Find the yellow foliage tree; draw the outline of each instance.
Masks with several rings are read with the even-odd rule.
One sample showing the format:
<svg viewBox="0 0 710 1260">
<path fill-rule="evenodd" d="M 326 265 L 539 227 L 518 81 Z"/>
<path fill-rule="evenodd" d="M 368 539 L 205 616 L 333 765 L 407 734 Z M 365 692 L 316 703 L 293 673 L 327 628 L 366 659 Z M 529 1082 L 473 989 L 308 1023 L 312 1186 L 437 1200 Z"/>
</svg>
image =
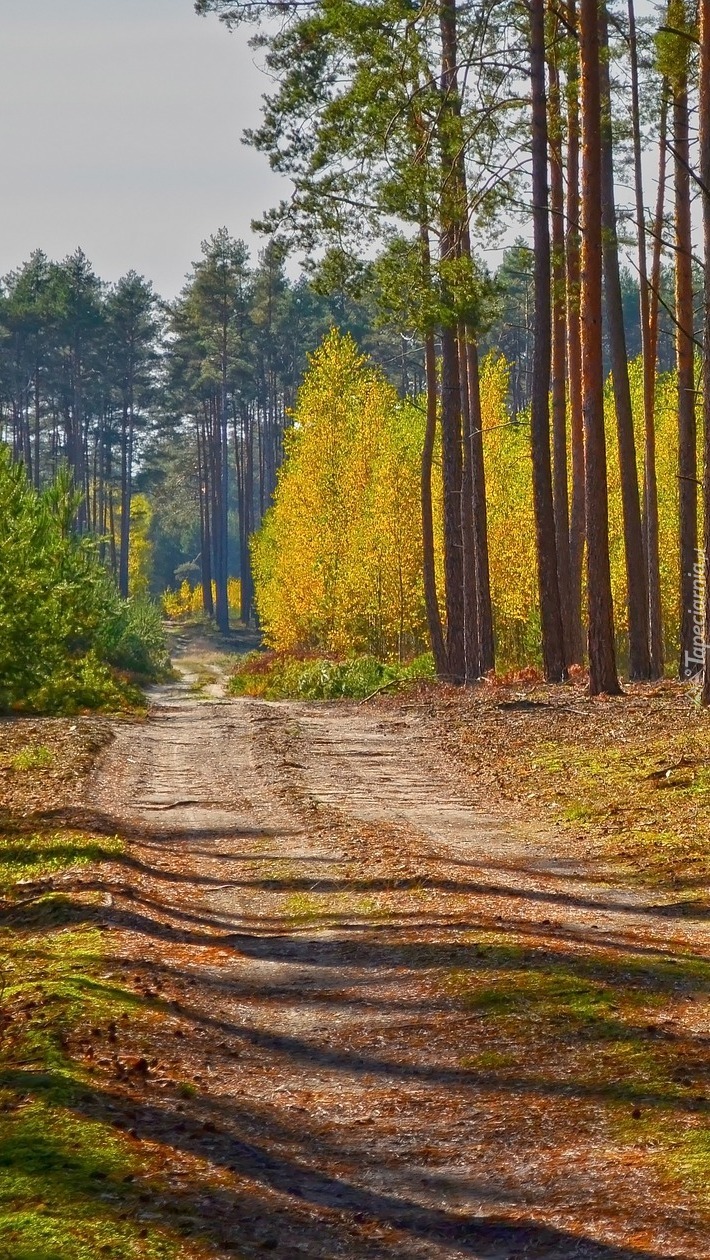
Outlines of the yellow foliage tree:
<svg viewBox="0 0 710 1260">
<path fill-rule="evenodd" d="M 169 619 L 174 620 L 202 615 L 204 605 L 203 600 L 202 584 L 198 583 L 193 587 L 188 580 L 184 580 L 178 590 L 166 590 L 162 597 L 162 609 L 165 616 Z M 238 616 L 241 608 L 241 581 L 231 577 L 228 581 L 228 600 L 230 611 Z M 216 601 L 216 584 L 212 583 L 213 602 Z"/>
<path fill-rule="evenodd" d="M 280 649 L 317 648 L 339 653 L 370 651 L 390 658 L 426 647 L 426 623 L 421 573 L 423 557 L 418 483 L 425 417 L 418 407 L 400 400 L 395 390 L 368 359 L 360 355 L 352 339 L 333 330 L 311 358 L 310 367 L 299 394 L 274 503 L 252 545 L 258 611 L 268 644 Z"/>
<path fill-rule="evenodd" d="M 417 403 L 403 402 L 370 361 L 359 355 L 353 341 L 333 331 L 313 357 L 297 401 L 274 505 L 253 545 L 258 610 L 268 643 L 279 649 L 315 648 L 341 653 L 367 651 L 388 657 L 408 655 L 426 646 L 426 623 L 421 576 L 422 550 L 419 477 L 424 430 L 423 410 Z M 491 584 L 499 672 L 539 662 L 540 639 L 529 423 L 524 415 L 513 421 L 508 412 L 509 367 L 502 356 L 492 352 L 481 364 L 481 396 L 487 487 Z M 673 373 L 658 380 L 656 409 L 662 610 L 667 657 L 678 649 L 678 489 L 677 392 Z M 621 661 L 626 657 L 626 581 L 614 393 L 608 384 L 605 400 L 612 584 Z M 642 480 L 643 422 L 642 371 L 640 361 L 630 365 L 640 484 Z M 439 449 L 435 461 L 434 512 L 438 589 L 443 594 L 441 466 Z"/>
<path fill-rule="evenodd" d="M 145 495 L 135 494 L 131 502 L 131 527 L 128 564 L 129 594 L 131 598 L 145 599 L 149 597 L 153 557 L 153 544 L 150 538 L 150 527 L 152 519 L 152 510 L 149 501 Z"/>
</svg>

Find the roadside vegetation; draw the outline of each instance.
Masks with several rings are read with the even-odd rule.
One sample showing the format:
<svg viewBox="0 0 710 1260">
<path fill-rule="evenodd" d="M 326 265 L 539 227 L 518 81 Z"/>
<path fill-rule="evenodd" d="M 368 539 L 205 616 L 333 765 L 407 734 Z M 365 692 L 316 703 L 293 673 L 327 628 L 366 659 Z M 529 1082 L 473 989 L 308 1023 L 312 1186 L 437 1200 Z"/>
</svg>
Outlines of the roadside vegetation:
<svg viewBox="0 0 710 1260">
<path fill-rule="evenodd" d="M 427 653 L 406 664 L 385 663 L 371 656 L 361 656 L 345 659 L 271 652 L 256 652 L 248 655 L 239 663 L 230 679 L 229 688 L 231 694 L 270 699 L 334 700 L 342 698 L 363 699 L 386 692 L 396 692 L 422 680 L 434 680 L 433 660 Z"/>
<path fill-rule="evenodd" d="M 127 847 L 122 839 L 61 820 L 76 802 L 76 791 L 110 734 L 100 719 L 37 719 L 0 723 L 0 1173 L 0 1253 L 16 1260 L 93 1260 L 100 1255 L 168 1260 L 201 1254 L 178 1232 L 145 1216 L 145 1203 L 162 1192 L 160 1162 L 112 1123 L 110 1102 L 92 1080 L 93 1069 L 75 1053 L 76 1040 L 88 1032 L 100 1057 L 130 1028 L 130 1047 L 141 1049 L 141 1005 L 136 995 L 111 978 L 102 918 L 109 886 Z"/>
<path fill-rule="evenodd" d="M 42 493 L 29 484 L 22 466 L 11 461 L 8 449 L 0 447 L 0 712 L 70 713 L 85 709 L 121 710 L 139 707 L 143 701 L 135 683 L 157 678 L 168 665 L 158 610 L 148 602 L 122 600 L 100 556 L 98 542 L 73 529 L 80 502 L 65 471 Z"/>
<path fill-rule="evenodd" d="M 628 686 L 626 696 L 598 705 L 586 695 L 582 676 L 562 690 L 530 679 L 490 684 L 466 696 L 454 689 L 437 689 L 411 701 L 432 733 L 460 763 L 466 775 L 467 790 L 484 809 L 493 804 L 512 818 L 534 819 L 543 828 L 559 835 L 572 854 L 582 851 L 587 861 L 607 865 L 611 878 L 637 881 L 665 892 L 682 911 L 705 913 L 710 905 L 710 721 L 693 688 L 669 679 L 652 687 Z"/>
</svg>

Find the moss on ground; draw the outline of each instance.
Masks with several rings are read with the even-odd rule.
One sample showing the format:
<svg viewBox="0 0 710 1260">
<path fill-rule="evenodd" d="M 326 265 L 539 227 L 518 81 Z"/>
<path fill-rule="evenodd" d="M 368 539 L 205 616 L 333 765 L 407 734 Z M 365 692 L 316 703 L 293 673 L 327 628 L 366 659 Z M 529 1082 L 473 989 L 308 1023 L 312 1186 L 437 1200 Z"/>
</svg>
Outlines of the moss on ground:
<svg viewBox="0 0 710 1260">
<path fill-rule="evenodd" d="M 105 968 L 102 933 L 87 924 L 76 925 L 77 905 L 70 896 L 44 893 L 38 881 L 72 866 L 114 859 L 122 849 L 121 841 L 59 831 L 12 832 L 6 824 L 0 850 L 1 915 L 0 948 L 0 1255 L 17 1260 L 93 1260 L 101 1256 L 157 1260 L 205 1255 L 145 1206 L 161 1190 L 150 1162 L 100 1114 L 104 1100 L 83 1068 L 71 1058 L 71 1037 L 82 1024 L 110 1029 L 134 1007 L 138 999 L 101 975 Z M 28 880 L 35 894 L 31 901 L 26 895 Z"/>
</svg>

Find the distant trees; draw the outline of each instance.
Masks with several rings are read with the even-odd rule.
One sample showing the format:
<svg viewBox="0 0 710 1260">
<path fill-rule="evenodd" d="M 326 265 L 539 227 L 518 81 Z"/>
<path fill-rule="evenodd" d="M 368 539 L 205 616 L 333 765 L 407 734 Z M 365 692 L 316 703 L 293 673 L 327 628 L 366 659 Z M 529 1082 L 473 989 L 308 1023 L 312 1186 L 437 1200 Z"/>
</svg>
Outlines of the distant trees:
<svg viewBox="0 0 710 1260">
<path fill-rule="evenodd" d="M 255 266 L 250 263 L 246 246 L 221 228 L 207 243 L 181 296 L 169 306 L 160 300 L 147 280 L 131 271 L 113 286 L 102 282 L 81 250 L 58 264 L 39 252 L 0 283 L 0 433 L 36 488 L 45 487 L 64 464 L 69 466 L 78 495 L 75 528 L 100 538 L 100 549 L 124 596 L 131 593 L 130 557 L 146 540 L 133 536 L 135 491 L 148 492 L 154 505 L 149 529 L 157 590 L 175 581 L 175 568 L 194 561 L 202 574 L 205 610 L 227 628 L 226 587 L 228 574 L 242 576 L 242 618 L 247 622 L 253 613 L 249 539 L 270 503 L 283 453 L 283 436 L 307 358 L 336 320 L 384 362 L 386 371 L 403 389 L 421 389 L 423 361 L 403 339 L 376 327 L 371 303 L 357 293 L 324 293 L 303 277 L 294 282 L 286 276 L 284 248 L 269 242 Z"/>
</svg>

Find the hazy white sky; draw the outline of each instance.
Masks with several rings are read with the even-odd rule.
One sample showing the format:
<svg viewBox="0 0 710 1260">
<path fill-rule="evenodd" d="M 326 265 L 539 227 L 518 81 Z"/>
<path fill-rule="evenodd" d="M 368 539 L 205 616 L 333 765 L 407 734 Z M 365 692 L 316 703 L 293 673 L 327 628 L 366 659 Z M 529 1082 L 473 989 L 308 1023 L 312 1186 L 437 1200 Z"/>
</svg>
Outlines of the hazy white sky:
<svg viewBox="0 0 710 1260">
<path fill-rule="evenodd" d="M 286 194 L 289 185 L 270 172 L 267 159 L 240 144 L 241 131 L 259 120 L 260 98 L 269 81 L 257 67 L 245 32 L 230 33 L 214 18 L 196 18 L 191 0 L 0 0 L 0 275 L 14 267 L 38 247 L 59 258 L 81 245 L 103 278 L 115 279 L 132 267 L 153 280 L 159 292 L 169 298 L 178 291 L 203 238 L 223 225 L 249 241 L 251 220 Z"/>
</svg>

